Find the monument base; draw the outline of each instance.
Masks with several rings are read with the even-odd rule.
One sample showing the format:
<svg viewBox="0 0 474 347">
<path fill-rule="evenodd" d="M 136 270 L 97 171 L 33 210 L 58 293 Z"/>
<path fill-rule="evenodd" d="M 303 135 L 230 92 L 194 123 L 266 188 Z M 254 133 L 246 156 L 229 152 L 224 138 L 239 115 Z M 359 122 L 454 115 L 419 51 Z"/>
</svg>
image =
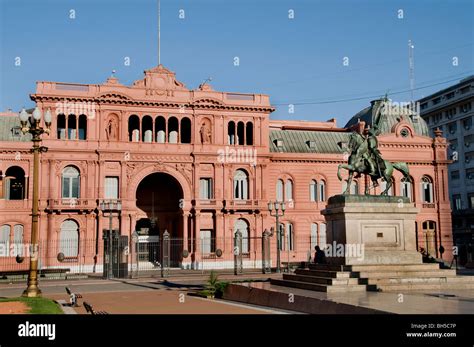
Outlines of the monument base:
<svg viewBox="0 0 474 347">
<path fill-rule="evenodd" d="M 325 250 L 328 263 L 338 265 L 366 265 L 389 264 L 422 264 L 422 256 L 416 249 L 416 236 L 415 221 L 418 211 L 408 199 L 403 197 L 362 195 L 337 195 L 329 198 L 327 206 L 322 212 L 327 222 L 327 246 Z"/>
</svg>

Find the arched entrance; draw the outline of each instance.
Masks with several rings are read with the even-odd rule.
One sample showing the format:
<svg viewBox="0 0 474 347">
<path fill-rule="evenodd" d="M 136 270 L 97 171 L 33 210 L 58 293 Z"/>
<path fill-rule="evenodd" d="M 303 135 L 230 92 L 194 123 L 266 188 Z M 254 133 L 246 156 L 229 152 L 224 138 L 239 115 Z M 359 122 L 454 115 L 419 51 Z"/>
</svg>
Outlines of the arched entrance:
<svg viewBox="0 0 474 347">
<path fill-rule="evenodd" d="M 139 237 L 139 260 L 154 264 L 155 266 L 162 262 L 163 235 L 166 229 L 169 234 L 169 266 L 174 267 L 179 267 L 182 260 L 183 238 L 183 220 L 182 216 L 183 198 L 183 190 L 178 180 L 168 173 L 158 172 L 150 174 L 141 180 L 136 191 L 136 204 L 139 214 L 135 227 Z"/>
<path fill-rule="evenodd" d="M 140 235 L 157 235 L 161 236 L 166 229 L 172 239 L 178 238 L 182 239 L 183 235 L 182 217 L 183 195 L 183 191 L 179 182 L 170 174 L 158 172 L 159 173 L 153 173 L 145 177 L 140 183 L 137 188 L 136 195 L 136 205 L 141 214 L 136 224 L 135 229 Z"/>
</svg>

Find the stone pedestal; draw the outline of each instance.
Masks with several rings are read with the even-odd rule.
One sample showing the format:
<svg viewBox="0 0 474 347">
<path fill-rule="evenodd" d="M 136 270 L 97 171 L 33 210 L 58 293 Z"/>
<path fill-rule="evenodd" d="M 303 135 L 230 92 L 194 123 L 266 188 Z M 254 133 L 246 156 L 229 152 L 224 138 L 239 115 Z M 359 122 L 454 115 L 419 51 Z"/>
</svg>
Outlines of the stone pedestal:
<svg viewBox="0 0 474 347">
<path fill-rule="evenodd" d="M 416 240 L 415 219 L 419 210 L 415 208 L 413 203 L 410 203 L 408 198 L 387 196 L 337 195 L 329 198 L 327 208 L 321 212 L 325 216 L 327 223 L 327 239 L 326 256 L 328 263 L 340 265 L 367 265 L 390 264 L 422 264 L 422 255 L 416 251 Z"/>
</svg>

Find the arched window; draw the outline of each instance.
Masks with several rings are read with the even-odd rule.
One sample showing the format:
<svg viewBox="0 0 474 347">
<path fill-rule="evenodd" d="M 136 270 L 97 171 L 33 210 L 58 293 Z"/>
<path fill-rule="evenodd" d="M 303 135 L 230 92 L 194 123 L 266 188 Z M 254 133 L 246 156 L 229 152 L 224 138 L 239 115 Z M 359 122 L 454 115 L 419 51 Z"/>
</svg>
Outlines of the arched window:
<svg viewBox="0 0 474 347">
<path fill-rule="evenodd" d="M 413 190 L 412 177 L 410 181 L 405 178 L 402 178 L 401 180 L 400 187 L 402 196 L 405 197 L 409 198 L 410 201 L 413 202 L 413 196 L 414 198 Z"/>
<path fill-rule="evenodd" d="M 59 252 L 64 254 L 64 256 L 69 258 L 78 256 L 79 246 L 79 226 L 77 222 L 71 219 L 69 219 L 64 221 L 61 225 L 60 234 L 60 243 Z"/>
<path fill-rule="evenodd" d="M 77 138 L 77 129 L 76 122 L 77 120 L 75 115 L 74 114 L 70 114 L 68 117 L 67 126 L 68 135 L 68 139 L 72 140 L 76 140 Z"/>
<path fill-rule="evenodd" d="M 23 254 L 23 239 L 24 229 L 23 225 L 19 224 L 15 224 L 13 229 L 14 231 L 13 239 L 15 247 L 13 256 L 22 256 Z"/>
<path fill-rule="evenodd" d="M 10 233 L 11 229 L 10 225 L 2 225 L 0 228 L 0 244 L 7 245 L 10 241 Z"/>
<path fill-rule="evenodd" d="M 87 116 L 83 114 L 82 113 L 79 117 L 79 121 L 78 122 L 79 126 L 78 133 L 78 139 L 81 140 L 86 140 L 87 138 Z"/>
<path fill-rule="evenodd" d="M 249 145 L 253 145 L 253 123 L 249 122 L 246 125 L 246 144 Z"/>
<path fill-rule="evenodd" d="M 158 143 L 165 143 L 166 141 L 166 121 L 164 117 L 162 116 L 158 116 L 155 121 L 156 141 Z"/>
<path fill-rule="evenodd" d="M 286 226 L 286 249 L 292 251 L 294 250 L 294 235 L 293 224 L 289 223 L 287 223 Z"/>
<path fill-rule="evenodd" d="M 25 197 L 26 189 L 25 178 L 25 174 L 24 170 L 20 167 L 16 166 L 12 166 L 7 169 L 5 173 L 6 177 L 5 178 L 5 188 L 4 196 L 6 200 L 23 200 Z"/>
<path fill-rule="evenodd" d="M 230 145 L 234 145 L 236 144 L 235 137 L 235 123 L 232 121 L 231 120 L 228 124 L 228 144 Z"/>
<path fill-rule="evenodd" d="M 326 184 L 324 180 L 321 180 L 319 183 L 319 201 L 322 202 L 326 201 Z"/>
<path fill-rule="evenodd" d="M 243 170 L 240 169 L 235 171 L 234 178 L 234 199 L 241 200 L 247 200 L 248 198 L 248 177 L 247 173 Z"/>
<path fill-rule="evenodd" d="M 241 121 L 239 121 L 237 127 L 237 141 L 238 145 L 243 145 L 246 143 L 244 142 L 245 136 L 245 127 L 243 122 Z"/>
<path fill-rule="evenodd" d="M 283 202 L 283 190 L 284 184 L 283 180 L 279 179 L 277 180 L 276 189 L 276 200 L 280 202 Z"/>
<path fill-rule="evenodd" d="M 153 140 L 153 119 L 148 115 L 147 115 L 142 118 L 142 142 L 151 143 Z"/>
<path fill-rule="evenodd" d="M 57 138 L 60 139 L 66 139 L 66 118 L 64 114 L 59 114 L 57 117 Z"/>
<path fill-rule="evenodd" d="M 80 190 L 80 176 L 79 172 L 74 166 L 68 166 L 63 169 L 62 174 L 62 198 L 79 198 Z"/>
<path fill-rule="evenodd" d="M 310 191 L 310 201 L 312 202 L 316 202 L 317 200 L 317 187 L 318 185 L 316 180 L 312 180 L 309 187 Z"/>
<path fill-rule="evenodd" d="M 288 179 L 286 180 L 285 189 L 285 200 L 288 201 L 293 201 L 293 184 L 292 180 Z"/>
<path fill-rule="evenodd" d="M 181 143 L 191 143 L 191 122 L 189 118 L 185 117 L 181 119 L 181 125 L 180 130 L 181 128 L 181 134 L 180 139 L 181 137 Z"/>
<path fill-rule="evenodd" d="M 428 176 L 423 176 L 421 180 L 421 194 L 422 202 L 425 203 L 432 203 L 434 202 L 433 189 L 433 183 L 432 179 Z"/>
<path fill-rule="evenodd" d="M 327 241 L 326 227 L 326 225 L 325 223 L 321 223 L 319 226 L 319 242 L 318 244 L 322 250 L 326 245 Z"/>
<path fill-rule="evenodd" d="M 178 139 L 179 127 L 178 119 L 175 117 L 170 117 L 168 121 L 168 143 L 178 143 Z"/>
<path fill-rule="evenodd" d="M 139 142 L 140 140 L 140 120 L 138 116 L 136 115 L 131 115 L 128 120 L 128 129 L 129 141 L 132 142 Z"/>
<path fill-rule="evenodd" d="M 313 223 L 311 224 L 310 243 L 310 249 L 312 252 L 317 244 L 318 246 L 318 225 L 317 223 Z"/>
<path fill-rule="evenodd" d="M 249 239 L 249 223 L 244 219 L 238 219 L 235 221 L 234 228 L 234 240 L 235 238 L 235 234 L 238 230 L 241 232 L 242 236 L 242 254 L 248 254 L 250 250 L 249 248 L 250 244 Z"/>
</svg>

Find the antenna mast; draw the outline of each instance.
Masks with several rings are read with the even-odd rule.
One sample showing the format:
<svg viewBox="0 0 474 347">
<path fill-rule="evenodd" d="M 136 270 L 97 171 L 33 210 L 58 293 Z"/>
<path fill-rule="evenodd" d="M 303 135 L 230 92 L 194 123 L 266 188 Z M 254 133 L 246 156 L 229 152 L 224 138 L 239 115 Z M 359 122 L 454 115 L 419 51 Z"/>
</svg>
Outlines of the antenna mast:
<svg viewBox="0 0 474 347">
<path fill-rule="evenodd" d="M 161 63 L 161 40 L 160 33 L 161 35 L 160 16 L 160 0 L 158 0 L 158 65 L 162 64 Z"/>
<path fill-rule="evenodd" d="M 409 62 L 409 76 L 410 84 L 411 98 L 411 102 L 414 102 L 414 91 L 415 85 L 414 68 L 415 70 L 414 61 L 414 46 L 411 40 L 408 41 Z"/>
</svg>

